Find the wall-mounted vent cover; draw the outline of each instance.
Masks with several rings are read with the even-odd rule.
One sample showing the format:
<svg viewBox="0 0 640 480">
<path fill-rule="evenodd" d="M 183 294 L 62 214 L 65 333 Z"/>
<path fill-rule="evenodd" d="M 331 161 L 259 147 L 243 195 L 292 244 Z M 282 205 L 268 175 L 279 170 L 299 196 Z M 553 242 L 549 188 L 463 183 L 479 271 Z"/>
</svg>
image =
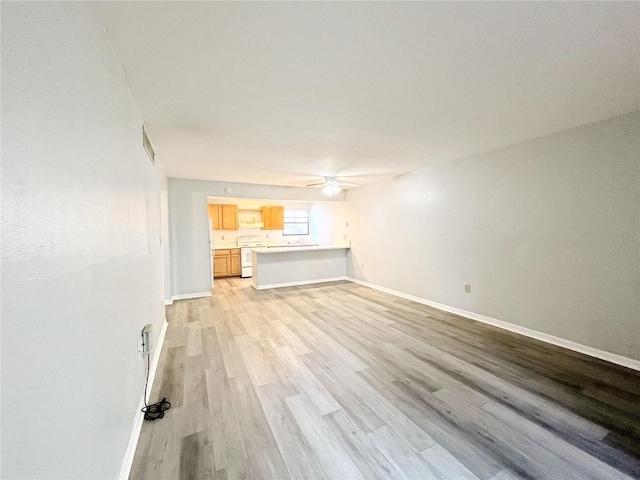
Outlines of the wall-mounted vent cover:
<svg viewBox="0 0 640 480">
<path fill-rule="evenodd" d="M 143 145 L 153 165 L 154 164 L 155 166 L 155 153 L 152 146 L 147 134 L 146 129 L 143 125 Z"/>
</svg>

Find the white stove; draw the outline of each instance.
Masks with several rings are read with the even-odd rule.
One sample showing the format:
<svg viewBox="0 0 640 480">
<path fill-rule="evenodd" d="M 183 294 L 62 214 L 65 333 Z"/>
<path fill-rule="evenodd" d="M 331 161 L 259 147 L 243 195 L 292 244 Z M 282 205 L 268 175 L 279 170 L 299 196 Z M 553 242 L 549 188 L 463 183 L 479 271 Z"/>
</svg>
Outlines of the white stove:
<svg viewBox="0 0 640 480">
<path fill-rule="evenodd" d="M 241 250 L 241 277 L 247 278 L 252 276 L 252 254 L 251 249 L 257 247 L 266 246 L 263 238 L 259 236 L 246 236 L 237 238 L 237 244 Z"/>
</svg>

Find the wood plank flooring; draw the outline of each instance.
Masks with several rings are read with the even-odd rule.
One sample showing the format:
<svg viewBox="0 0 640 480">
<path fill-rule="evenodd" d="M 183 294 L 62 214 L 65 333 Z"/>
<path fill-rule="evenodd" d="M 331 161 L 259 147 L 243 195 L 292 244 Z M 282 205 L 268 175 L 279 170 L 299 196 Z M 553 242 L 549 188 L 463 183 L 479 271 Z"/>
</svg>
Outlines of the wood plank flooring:
<svg viewBox="0 0 640 480">
<path fill-rule="evenodd" d="M 163 419 L 143 424 L 130 479 L 448 479 L 611 479 L 640 478 L 640 373 L 348 282 L 256 291 L 245 278 L 218 280 L 212 298 L 179 301 L 167 308 L 168 329 L 151 394 L 152 403 L 166 396 L 173 406 Z"/>
</svg>

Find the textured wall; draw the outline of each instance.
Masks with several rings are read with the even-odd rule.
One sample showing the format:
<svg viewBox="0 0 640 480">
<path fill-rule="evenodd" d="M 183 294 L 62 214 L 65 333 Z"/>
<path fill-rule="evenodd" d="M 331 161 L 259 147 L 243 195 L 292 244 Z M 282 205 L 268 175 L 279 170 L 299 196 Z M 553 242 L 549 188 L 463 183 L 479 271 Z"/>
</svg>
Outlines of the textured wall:
<svg viewBox="0 0 640 480">
<path fill-rule="evenodd" d="M 144 386 L 144 365 L 136 350 L 143 325 L 153 323 L 156 340 L 164 320 L 160 227 L 160 181 L 141 144 L 142 121 L 105 32 L 91 3 L 18 2 L 2 4 L 2 305 L 2 478 L 115 478 L 119 472 Z"/>
<path fill-rule="evenodd" d="M 362 280 L 442 304 L 452 306 L 631 358 L 640 359 L 640 113 L 634 113 L 483 154 L 454 161 L 430 162 L 426 168 L 387 182 L 373 184 L 347 192 L 352 245 L 348 274 Z M 464 284 L 471 284 L 471 294 L 464 293 Z"/>
</svg>

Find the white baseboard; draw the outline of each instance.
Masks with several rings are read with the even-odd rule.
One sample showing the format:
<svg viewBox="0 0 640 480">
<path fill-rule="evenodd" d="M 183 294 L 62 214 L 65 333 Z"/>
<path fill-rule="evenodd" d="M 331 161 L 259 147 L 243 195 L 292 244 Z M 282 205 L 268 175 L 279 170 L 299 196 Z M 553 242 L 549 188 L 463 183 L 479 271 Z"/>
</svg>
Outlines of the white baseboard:
<svg viewBox="0 0 640 480">
<path fill-rule="evenodd" d="M 208 297 L 212 296 L 211 290 L 206 292 L 204 292 L 189 294 L 173 295 L 171 301 L 172 304 L 174 300 L 192 299 L 197 298 Z"/>
<path fill-rule="evenodd" d="M 173 304 L 174 300 L 173 298 L 169 299 L 166 299 L 165 302 L 165 306 L 168 306 Z"/>
<path fill-rule="evenodd" d="M 128 480 L 130 473 L 143 422 L 144 416 L 142 409 L 151 392 L 151 387 L 153 383 L 157 369 L 160 355 L 168 327 L 168 321 L 165 319 L 161 329 L 157 345 L 153 353 L 153 357 L 150 364 L 149 371 L 147 395 L 147 399 L 143 398 L 144 394 L 141 397 L 136 413 L 132 430 L 118 478 L 120 480 Z"/>
<path fill-rule="evenodd" d="M 349 279 L 345 276 L 339 277 L 325 278 L 323 279 L 309 280 L 276 284 L 272 284 L 257 286 L 252 282 L 252 286 L 257 290 L 262 290 L 276 288 L 295 286 L 306 285 L 311 284 L 331 282 L 336 281 L 345 280 Z"/>
<path fill-rule="evenodd" d="M 484 323 L 488 324 L 535 339 L 593 357 L 635 370 L 640 371 L 640 361 L 584 345 L 558 337 L 479 314 L 435 302 L 377 285 L 373 284 L 349 276 L 346 280 L 409 300 L 426 305 Z"/>
</svg>

